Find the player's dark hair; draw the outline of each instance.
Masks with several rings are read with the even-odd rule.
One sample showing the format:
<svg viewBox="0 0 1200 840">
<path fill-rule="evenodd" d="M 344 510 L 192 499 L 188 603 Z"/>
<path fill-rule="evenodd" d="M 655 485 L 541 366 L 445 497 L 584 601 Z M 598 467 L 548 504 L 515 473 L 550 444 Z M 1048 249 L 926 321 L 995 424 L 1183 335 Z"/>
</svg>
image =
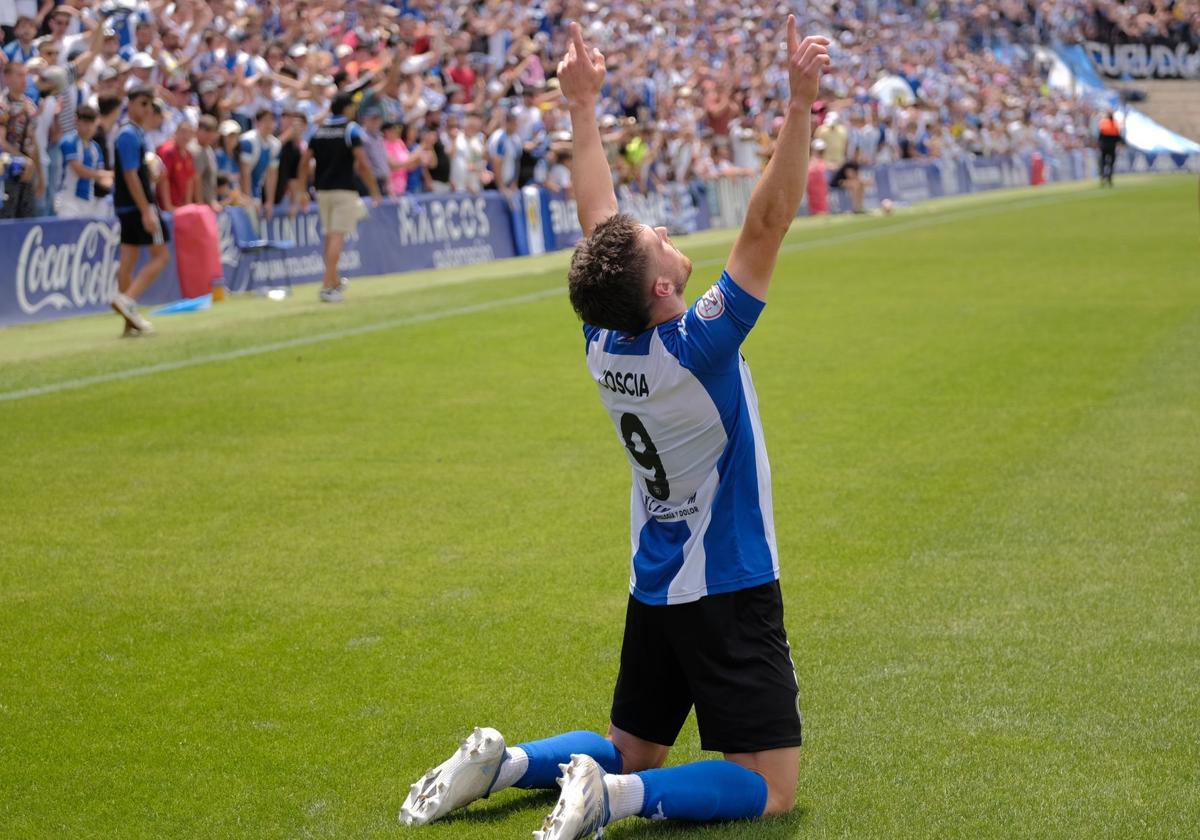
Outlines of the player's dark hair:
<svg viewBox="0 0 1200 840">
<path fill-rule="evenodd" d="M 650 312 L 646 279 L 650 259 L 641 245 L 639 236 L 642 226 L 629 215 L 617 214 L 597 225 L 590 237 L 581 243 L 573 254 L 568 275 L 568 290 L 572 307 L 584 322 L 593 326 L 634 334 L 643 333 L 649 324 Z"/>
<path fill-rule="evenodd" d="M 144 98 L 152 100 L 155 98 L 155 88 L 149 85 L 138 85 L 128 90 L 127 98 L 129 102 Z"/>
<path fill-rule="evenodd" d="M 341 116 L 354 102 L 353 94 L 345 91 L 339 91 L 333 99 L 330 108 L 331 113 L 335 116 Z"/>
<path fill-rule="evenodd" d="M 85 104 L 78 107 L 75 112 L 77 121 L 95 121 L 97 117 L 97 110 Z"/>
<path fill-rule="evenodd" d="M 261 108 L 256 112 L 255 117 L 256 123 L 261 121 L 267 117 L 274 117 L 274 112 L 269 108 Z"/>
</svg>

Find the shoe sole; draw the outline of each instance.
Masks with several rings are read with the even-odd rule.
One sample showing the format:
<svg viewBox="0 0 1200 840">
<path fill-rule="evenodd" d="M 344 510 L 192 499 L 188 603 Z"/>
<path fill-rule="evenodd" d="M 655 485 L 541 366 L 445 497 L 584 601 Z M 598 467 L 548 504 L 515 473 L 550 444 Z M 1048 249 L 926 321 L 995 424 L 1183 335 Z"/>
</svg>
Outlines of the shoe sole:
<svg viewBox="0 0 1200 840">
<path fill-rule="evenodd" d="M 503 737 L 495 730 L 476 727 L 451 758 L 426 773 L 422 778 L 412 785 L 399 814 L 400 823 L 409 826 L 425 825 L 438 819 L 453 811 L 489 794 L 497 776 L 504 756 L 505 744 Z M 463 772 L 486 773 L 486 784 L 479 793 L 470 792 L 465 795 L 454 789 Z M 443 769 L 455 759 L 459 761 L 451 768 Z M 477 782 L 485 781 L 482 774 Z M 488 767 L 494 761 L 496 766 Z"/>
<path fill-rule="evenodd" d="M 578 840 L 588 837 L 602 838 L 604 834 L 604 825 L 594 828 L 571 827 L 569 818 L 575 815 L 567 811 L 581 813 L 586 819 L 588 809 L 586 805 L 588 794 L 585 787 L 587 780 L 583 774 L 592 772 L 587 765 L 595 760 L 581 755 L 572 755 L 570 763 L 559 765 L 564 775 L 557 780 L 562 789 L 558 802 L 544 820 L 541 829 L 532 833 L 533 840 Z M 607 797 L 602 773 L 597 781 L 602 797 Z M 607 802 L 603 808 L 607 815 Z"/>
</svg>

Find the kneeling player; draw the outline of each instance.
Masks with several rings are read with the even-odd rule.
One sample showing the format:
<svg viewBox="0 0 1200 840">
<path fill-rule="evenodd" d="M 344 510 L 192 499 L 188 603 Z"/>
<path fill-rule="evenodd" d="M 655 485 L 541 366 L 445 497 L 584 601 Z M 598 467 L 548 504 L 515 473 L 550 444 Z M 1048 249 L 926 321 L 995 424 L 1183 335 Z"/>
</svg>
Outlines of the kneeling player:
<svg viewBox="0 0 1200 840">
<path fill-rule="evenodd" d="M 770 472 L 753 383 L 740 348 L 764 306 L 780 245 L 802 201 L 809 147 L 810 110 L 828 54 L 826 38 L 797 39 L 794 18 L 789 17 L 787 62 L 792 100 L 774 153 L 748 207 L 745 223 L 720 279 L 689 309 L 683 296 L 693 263 L 674 246 L 664 228 L 650 229 L 619 212 L 594 111 L 606 75 L 604 57 L 584 43 L 578 24 L 571 24 L 571 46 L 557 73 L 573 123 L 574 184 L 584 240 L 573 257 L 568 283 L 572 305 L 583 320 L 588 370 L 621 438 L 634 473 L 632 528 L 634 557 L 623 644 L 608 736 L 576 731 L 510 748 L 495 729 L 476 729 L 450 758 L 413 784 L 399 814 L 404 824 L 424 824 L 505 787 L 562 789 L 558 802 L 534 836 L 540 840 L 576 840 L 630 816 L 698 821 L 751 818 L 788 811 L 794 806 L 802 732 L 797 683 L 784 627 L 771 499 Z M 691 708 L 695 706 L 703 749 L 723 753 L 725 759 L 662 767 Z"/>
</svg>

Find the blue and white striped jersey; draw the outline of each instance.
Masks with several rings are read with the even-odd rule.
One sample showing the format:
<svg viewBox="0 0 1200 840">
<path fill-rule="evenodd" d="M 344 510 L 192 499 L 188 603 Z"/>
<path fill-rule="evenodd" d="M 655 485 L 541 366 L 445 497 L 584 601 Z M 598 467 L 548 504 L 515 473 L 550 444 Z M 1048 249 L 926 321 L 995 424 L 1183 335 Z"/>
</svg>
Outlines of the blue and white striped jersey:
<svg viewBox="0 0 1200 840">
<path fill-rule="evenodd" d="M 709 595 L 749 588 L 778 579 L 779 567 L 774 528 L 769 466 L 753 382 L 739 348 L 765 306 L 723 273 L 718 282 L 680 318 L 634 336 L 584 325 L 588 367 L 632 466 L 631 522 L 632 548 L 631 594 L 640 601 L 651 605 L 686 603 Z"/>
<path fill-rule="evenodd" d="M 70 161 L 79 161 L 84 167 L 99 169 L 103 161 L 101 150 L 98 143 L 93 140 L 84 142 L 75 130 L 61 140 L 60 147 L 64 162 L 62 183 L 60 191 L 84 201 L 91 201 L 94 197 L 94 179 L 79 177 L 69 165 Z"/>
<path fill-rule="evenodd" d="M 272 136 L 261 138 L 257 130 L 252 129 L 241 135 L 239 146 L 240 163 L 250 165 L 251 198 L 261 198 L 269 169 L 278 169 L 281 149 L 279 138 Z"/>
</svg>

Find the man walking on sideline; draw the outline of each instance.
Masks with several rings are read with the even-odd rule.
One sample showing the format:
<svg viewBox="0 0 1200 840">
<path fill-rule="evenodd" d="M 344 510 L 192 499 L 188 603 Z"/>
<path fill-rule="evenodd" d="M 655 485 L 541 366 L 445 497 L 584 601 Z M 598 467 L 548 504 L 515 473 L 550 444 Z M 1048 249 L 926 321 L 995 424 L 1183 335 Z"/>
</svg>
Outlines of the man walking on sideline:
<svg viewBox="0 0 1200 840">
<path fill-rule="evenodd" d="M 321 302 L 335 303 L 342 302 L 345 280 L 338 277 L 338 263 L 343 249 L 346 236 L 354 231 L 367 212 L 356 189 L 355 174 L 367 185 L 374 208 L 380 206 L 381 196 L 364 149 L 365 131 L 353 120 L 356 107 L 352 93 L 340 92 L 333 99 L 330 116 L 317 130 L 309 142 L 300 167 L 301 177 L 307 182 L 311 158 L 315 163 L 315 183 L 320 221 L 325 235 L 324 261 L 325 267 L 323 286 L 319 293 Z"/>
<path fill-rule="evenodd" d="M 159 211 L 152 199 L 153 191 L 147 157 L 151 153 L 146 143 L 145 128 L 151 119 L 154 102 L 154 89 L 147 85 L 139 85 L 130 90 L 127 107 L 129 121 L 118 132 L 115 143 L 114 178 L 114 208 L 120 224 L 121 236 L 120 258 L 117 275 L 118 291 L 112 300 L 112 308 L 125 319 L 125 337 L 154 334 L 153 326 L 137 311 L 136 301 L 143 292 L 151 286 L 169 262 L 168 242 L 169 236 Z M 134 270 L 142 249 L 149 247 L 150 257 L 135 276 Z"/>
<path fill-rule="evenodd" d="M 578 840 L 626 817 L 704 821 L 750 818 L 789 811 L 794 807 L 802 730 L 797 683 L 783 622 L 769 467 L 754 387 L 740 348 L 764 306 L 780 245 L 802 202 L 810 139 L 810 114 L 822 70 L 829 63 L 827 38 L 797 38 L 795 18 L 788 16 L 786 58 L 791 100 L 775 151 L 751 199 L 743 228 L 718 281 L 689 309 L 683 297 L 693 263 L 674 246 L 664 228 L 650 228 L 619 212 L 594 111 L 606 76 L 604 56 L 584 43 L 578 23 L 570 26 L 571 46 L 557 73 L 573 123 L 573 181 L 584 239 L 573 256 L 568 282 L 571 303 L 584 322 L 587 366 L 626 450 L 633 474 L 631 591 L 608 737 L 578 731 L 509 748 L 495 729 L 475 729 L 453 756 L 413 785 L 401 811 L 401 822 L 421 825 L 504 787 L 553 788 L 561 771 L 559 800 L 534 837 L 538 840 Z M 724 759 L 661 769 L 691 707 L 695 706 L 703 749 L 723 753 Z"/>
</svg>

